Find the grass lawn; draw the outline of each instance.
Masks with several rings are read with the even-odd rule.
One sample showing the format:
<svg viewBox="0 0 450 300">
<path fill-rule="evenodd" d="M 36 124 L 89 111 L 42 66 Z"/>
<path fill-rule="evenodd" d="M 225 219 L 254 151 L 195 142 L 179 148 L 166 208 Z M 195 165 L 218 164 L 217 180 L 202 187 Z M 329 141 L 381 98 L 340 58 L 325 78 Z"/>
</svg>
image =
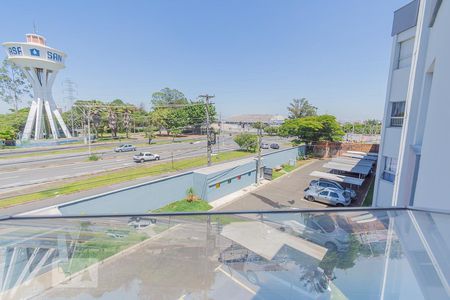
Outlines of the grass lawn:
<svg viewBox="0 0 450 300">
<path fill-rule="evenodd" d="M 281 170 L 277 171 L 274 170 L 272 179 L 275 179 L 280 177 L 288 173 L 309 162 L 311 160 L 298 160 L 295 166 L 292 166 L 288 164 L 283 164 Z"/>
<path fill-rule="evenodd" d="M 158 213 L 167 212 L 184 212 L 203 211 L 207 211 L 211 209 L 212 207 L 209 203 L 203 200 L 196 200 L 189 202 L 185 199 L 182 200 L 170 203 L 167 205 L 158 209 L 157 209 L 152 212 Z"/>
<path fill-rule="evenodd" d="M 213 207 L 209 203 L 203 200 L 197 200 L 189 202 L 185 199 L 179 201 L 173 202 L 161 208 L 152 211 L 152 213 L 173 212 L 195 212 L 208 211 Z M 241 221 L 241 222 L 246 220 L 244 218 L 231 215 L 211 215 L 210 218 L 211 222 L 217 222 L 223 225 L 229 224 L 233 222 Z M 181 218 L 189 219 L 197 221 L 206 222 L 207 220 L 207 216 L 186 216 Z"/>
<path fill-rule="evenodd" d="M 12 206 L 29 202 L 55 197 L 62 195 L 66 195 L 78 192 L 128 181 L 144 177 L 153 176 L 184 170 L 196 167 L 201 167 L 206 165 L 207 161 L 206 157 L 195 157 L 191 158 L 187 158 L 174 161 L 173 166 L 171 162 L 163 162 L 156 164 L 151 164 L 122 169 L 104 173 L 106 174 L 92 176 L 88 178 L 82 179 L 69 183 L 62 183 L 56 187 L 33 193 L 6 198 L 0 200 L 0 208 Z M 240 151 L 228 151 L 212 157 L 212 162 L 216 163 L 246 157 L 252 155 L 252 153 Z"/>
<path fill-rule="evenodd" d="M 368 207 L 372 206 L 374 190 L 374 185 L 375 181 L 372 177 L 372 181 L 370 185 L 369 189 L 365 198 L 362 205 L 364 207 Z"/>
</svg>

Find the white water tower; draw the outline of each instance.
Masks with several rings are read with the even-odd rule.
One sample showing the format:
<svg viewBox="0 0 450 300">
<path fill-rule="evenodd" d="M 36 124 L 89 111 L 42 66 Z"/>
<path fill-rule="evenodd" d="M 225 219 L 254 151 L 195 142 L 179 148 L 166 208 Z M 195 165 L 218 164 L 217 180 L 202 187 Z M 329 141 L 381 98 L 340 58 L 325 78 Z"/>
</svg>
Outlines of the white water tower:
<svg viewBox="0 0 450 300">
<path fill-rule="evenodd" d="M 58 71 L 63 68 L 66 55 L 64 52 L 47 46 L 45 38 L 43 36 L 35 34 L 26 34 L 26 42 L 9 42 L 3 43 L 7 54 L 8 60 L 20 67 L 33 87 L 34 96 L 22 137 L 22 141 L 33 139 L 37 140 L 45 138 L 49 138 L 58 139 L 62 137 L 70 138 L 71 136 L 54 101 L 52 94 L 52 86 Z"/>
</svg>

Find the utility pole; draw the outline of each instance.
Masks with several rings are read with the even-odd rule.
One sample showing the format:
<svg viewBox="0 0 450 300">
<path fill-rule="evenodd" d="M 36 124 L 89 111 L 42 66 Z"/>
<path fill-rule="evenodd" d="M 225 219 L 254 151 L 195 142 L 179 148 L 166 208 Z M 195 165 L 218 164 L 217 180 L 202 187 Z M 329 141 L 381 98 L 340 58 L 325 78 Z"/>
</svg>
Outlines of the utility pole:
<svg viewBox="0 0 450 300">
<path fill-rule="evenodd" d="M 89 156 L 91 156 L 92 155 L 91 150 L 91 135 L 90 126 L 91 110 L 91 106 L 88 106 L 88 114 L 87 118 L 88 126 L 88 148 Z"/>
<path fill-rule="evenodd" d="M 222 121 L 221 112 L 219 115 L 219 131 L 217 139 L 217 142 L 216 140 L 218 147 L 218 154 L 220 154 L 220 144 L 221 140 L 220 138 L 222 131 Z"/>
<path fill-rule="evenodd" d="M 199 98 L 204 98 L 205 100 L 206 120 L 207 141 L 207 165 L 211 167 L 211 162 L 212 148 L 211 137 L 210 122 L 209 107 L 210 103 L 209 100 L 215 97 L 207 94 L 203 95 L 200 95 Z"/>
<path fill-rule="evenodd" d="M 259 184 L 260 182 L 260 178 L 261 160 L 261 152 L 262 134 L 262 124 L 259 124 L 259 125 L 257 129 L 257 137 L 258 137 L 257 141 L 258 153 L 257 159 L 256 178 L 256 184 Z"/>
</svg>

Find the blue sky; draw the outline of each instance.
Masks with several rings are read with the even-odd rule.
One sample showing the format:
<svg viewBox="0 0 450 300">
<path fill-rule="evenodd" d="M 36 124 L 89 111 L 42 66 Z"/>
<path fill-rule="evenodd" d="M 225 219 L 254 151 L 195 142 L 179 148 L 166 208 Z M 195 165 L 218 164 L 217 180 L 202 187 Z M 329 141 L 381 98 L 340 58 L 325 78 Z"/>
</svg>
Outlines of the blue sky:
<svg viewBox="0 0 450 300">
<path fill-rule="evenodd" d="M 64 106 L 62 82 L 66 77 L 76 82 L 79 99 L 100 99 L 109 101 L 118 98 L 137 104 L 144 103 L 148 108 L 152 93 L 166 87 L 179 89 L 192 99 L 203 93 L 216 94 L 215 103 L 224 116 L 245 113 L 273 113 L 286 114 L 286 107 L 292 98 L 305 97 L 318 107 L 320 113 L 333 113 L 341 120 L 360 120 L 368 118 L 382 118 L 391 47 L 390 32 L 394 10 L 410 1 L 403 0 L 364 1 L 360 0 L 342 1 L 329 0 L 291 1 L 196 0 L 120 1 L 9 1 L 3 4 L 3 9 L 8 12 L 0 17 L 0 41 L 24 41 L 25 33 L 32 32 L 35 21 L 39 33 L 46 36 L 48 45 L 67 52 L 66 68 L 59 74 L 53 90 L 57 102 Z M 6 112 L 7 106 L 1 102 L 0 112 Z"/>
</svg>

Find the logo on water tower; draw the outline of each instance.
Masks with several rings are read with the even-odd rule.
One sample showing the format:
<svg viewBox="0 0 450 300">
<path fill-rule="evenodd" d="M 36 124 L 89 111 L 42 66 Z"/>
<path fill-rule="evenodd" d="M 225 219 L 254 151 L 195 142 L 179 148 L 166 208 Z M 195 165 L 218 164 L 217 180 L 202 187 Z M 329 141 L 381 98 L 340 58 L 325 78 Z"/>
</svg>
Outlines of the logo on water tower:
<svg viewBox="0 0 450 300">
<path fill-rule="evenodd" d="M 40 50 L 39 50 L 35 48 L 31 48 L 30 51 L 31 56 L 40 56 Z"/>
</svg>

